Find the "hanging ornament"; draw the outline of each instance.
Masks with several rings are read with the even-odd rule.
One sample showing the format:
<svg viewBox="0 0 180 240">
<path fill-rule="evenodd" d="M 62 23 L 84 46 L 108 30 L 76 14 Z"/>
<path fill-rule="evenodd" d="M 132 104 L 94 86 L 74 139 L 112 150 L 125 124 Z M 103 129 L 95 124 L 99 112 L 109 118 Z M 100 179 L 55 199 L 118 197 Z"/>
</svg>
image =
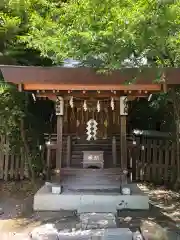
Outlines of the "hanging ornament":
<svg viewBox="0 0 180 240">
<path fill-rule="evenodd" d="M 86 131 L 87 136 L 87 140 L 89 141 L 92 140 L 96 140 L 97 138 L 97 132 L 98 128 L 97 127 L 98 123 L 93 119 L 90 119 L 87 123 L 87 128 L 86 126 L 87 132 Z"/>
<path fill-rule="evenodd" d="M 100 101 L 98 101 L 97 104 L 97 111 L 100 112 Z"/>
<path fill-rule="evenodd" d="M 87 111 L 87 103 L 85 99 L 83 106 L 84 111 Z"/>
<path fill-rule="evenodd" d="M 114 101 L 114 98 L 112 96 L 111 101 L 111 106 L 113 112 L 115 107 Z"/>
<path fill-rule="evenodd" d="M 72 109 L 74 106 L 74 104 L 73 97 L 71 97 L 69 103 Z"/>
</svg>

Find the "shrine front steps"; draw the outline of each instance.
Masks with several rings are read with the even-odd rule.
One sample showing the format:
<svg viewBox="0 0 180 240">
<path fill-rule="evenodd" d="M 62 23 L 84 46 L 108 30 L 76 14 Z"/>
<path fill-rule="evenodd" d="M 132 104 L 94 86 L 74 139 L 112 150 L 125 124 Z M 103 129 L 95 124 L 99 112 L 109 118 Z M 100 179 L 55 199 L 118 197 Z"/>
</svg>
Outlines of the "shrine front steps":
<svg viewBox="0 0 180 240">
<path fill-rule="evenodd" d="M 34 195 L 34 202 L 33 206 L 35 211 L 52 211 L 67 210 L 76 211 L 80 214 L 81 213 L 90 213 L 95 212 L 104 213 L 108 213 L 110 212 L 116 214 L 117 210 L 127 208 L 125 209 L 142 210 L 149 210 L 149 197 L 141 192 L 140 190 L 136 191 L 132 191 L 132 195 L 122 195 L 117 192 L 110 192 L 104 191 L 100 192 L 92 190 L 86 191 L 70 191 L 64 188 L 61 194 L 52 194 L 50 186 L 45 185 Z M 135 184 L 134 187 L 135 189 Z"/>
<path fill-rule="evenodd" d="M 120 175 L 121 169 L 117 169 L 113 168 L 115 169 L 62 169 L 62 182 L 63 188 L 67 189 L 71 191 L 77 191 L 96 190 L 96 189 L 103 190 L 114 189 L 115 191 L 119 191 L 120 187 Z"/>
</svg>

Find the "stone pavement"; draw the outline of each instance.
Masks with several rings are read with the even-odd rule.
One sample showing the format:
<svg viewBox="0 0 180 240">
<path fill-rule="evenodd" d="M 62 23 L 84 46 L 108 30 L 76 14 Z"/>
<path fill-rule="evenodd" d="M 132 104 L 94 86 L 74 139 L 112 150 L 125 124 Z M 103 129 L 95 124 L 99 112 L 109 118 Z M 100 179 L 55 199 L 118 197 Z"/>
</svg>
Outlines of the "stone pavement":
<svg viewBox="0 0 180 240">
<path fill-rule="evenodd" d="M 80 225 L 81 229 L 95 229 L 112 228 L 116 228 L 116 218 L 114 214 L 110 213 L 83 213 L 85 214 L 80 214 Z"/>
<path fill-rule="evenodd" d="M 97 240 L 104 239 L 110 239 L 114 240 L 119 239 L 128 240 L 132 240 L 133 236 L 133 234 L 129 228 L 117 228 L 116 221 L 116 216 L 112 213 L 83 213 L 85 214 L 80 214 L 79 218 L 80 222 L 73 231 L 58 231 L 55 227 L 55 226 L 51 224 L 47 224 L 43 226 L 41 226 L 35 229 L 31 232 L 31 239 L 34 240 L 60 240 L 58 239 L 65 240 L 81 240 L 95 239 L 93 240 L 99 239 Z"/>
</svg>

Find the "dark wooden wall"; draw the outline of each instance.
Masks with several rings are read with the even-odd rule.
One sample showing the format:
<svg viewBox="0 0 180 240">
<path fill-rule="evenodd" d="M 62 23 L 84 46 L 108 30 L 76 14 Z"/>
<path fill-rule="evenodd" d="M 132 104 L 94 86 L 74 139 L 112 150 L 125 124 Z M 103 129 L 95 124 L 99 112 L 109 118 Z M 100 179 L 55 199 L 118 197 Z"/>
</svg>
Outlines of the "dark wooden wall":
<svg viewBox="0 0 180 240">
<path fill-rule="evenodd" d="M 73 108 L 70 107 L 68 102 L 65 103 L 64 126 L 63 133 L 69 135 L 75 134 L 77 137 L 82 138 L 86 136 L 86 131 L 87 123 L 90 119 L 94 119 L 96 120 L 98 124 L 98 128 L 97 135 L 99 139 L 103 139 L 114 135 L 120 132 L 120 110 L 119 101 L 115 102 L 115 109 L 116 110 L 112 111 L 109 100 L 101 102 L 100 101 L 101 107 L 101 109 L 99 113 L 97 110 L 97 101 L 87 101 L 88 108 L 87 111 L 84 111 L 83 106 L 83 101 L 75 101 L 74 106 Z"/>
</svg>

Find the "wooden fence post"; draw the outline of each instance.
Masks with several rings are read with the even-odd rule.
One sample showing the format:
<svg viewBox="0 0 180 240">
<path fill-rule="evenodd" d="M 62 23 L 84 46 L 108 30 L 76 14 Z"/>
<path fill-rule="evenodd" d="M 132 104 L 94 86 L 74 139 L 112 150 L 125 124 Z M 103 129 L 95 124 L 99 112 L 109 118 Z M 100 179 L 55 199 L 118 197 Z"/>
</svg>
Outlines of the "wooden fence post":
<svg viewBox="0 0 180 240">
<path fill-rule="evenodd" d="M 21 152 L 20 157 L 20 180 L 23 180 L 24 178 L 24 157 L 25 159 L 24 153 L 22 148 L 21 147 L 20 154 Z"/>
<path fill-rule="evenodd" d="M 176 180 L 176 178 L 175 173 L 174 175 L 172 169 L 176 169 L 176 176 L 178 172 L 176 165 L 177 161 L 177 156 L 176 151 L 177 151 L 176 147 L 176 143 L 172 143 L 171 152 L 171 172 L 170 181 L 174 183 Z"/>
<path fill-rule="evenodd" d="M 10 163 L 11 161 L 10 166 L 10 180 L 12 180 L 14 176 L 15 164 L 16 159 L 15 154 L 12 155 L 11 153 L 10 158 L 11 159 Z"/>
<path fill-rule="evenodd" d="M 20 155 L 16 156 L 15 160 L 16 158 L 15 163 L 15 180 L 18 180 L 19 176 L 19 166 L 20 160 L 20 156 L 18 156 Z"/>
<path fill-rule="evenodd" d="M 5 153 L 5 157 L 4 172 L 4 180 L 7 181 L 9 176 L 9 142 L 7 138 L 6 137 L 5 142 L 6 147 L 4 148 L 6 148 Z"/>
<path fill-rule="evenodd" d="M 145 179 L 146 181 L 150 181 L 151 180 L 151 176 L 150 172 L 151 174 L 151 168 L 150 170 L 151 166 L 151 155 L 152 141 L 151 139 L 147 139 L 147 152 L 146 167 L 146 174 Z"/>
<path fill-rule="evenodd" d="M 2 180 L 4 177 L 4 146 L 5 140 L 4 136 L 1 136 L 0 141 L 0 147 L 1 145 L 0 154 L 0 179 Z"/>
<path fill-rule="evenodd" d="M 165 156 L 164 163 L 165 164 L 164 171 L 164 182 L 167 183 L 168 181 L 169 174 L 168 173 L 169 167 L 170 163 L 169 165 L 170 162 L 169 159 L 170 161 L 169 156 L 169 145 L 167 141 L 166 140 L 165 150 L 165 154 L 164 158 Z"/>
<path fill-rule="evenodd" d="M 157 140 L 153 140 L 153 144 L 152 142 L 153 146 L 153 153 L 152 168 L 152 180 L 156 179 L 156 168 L 157 164 L 156 166 L 157 162 L 158 150 L 157 151 L 158 147 L 158 141 Z"/>
</svg>

